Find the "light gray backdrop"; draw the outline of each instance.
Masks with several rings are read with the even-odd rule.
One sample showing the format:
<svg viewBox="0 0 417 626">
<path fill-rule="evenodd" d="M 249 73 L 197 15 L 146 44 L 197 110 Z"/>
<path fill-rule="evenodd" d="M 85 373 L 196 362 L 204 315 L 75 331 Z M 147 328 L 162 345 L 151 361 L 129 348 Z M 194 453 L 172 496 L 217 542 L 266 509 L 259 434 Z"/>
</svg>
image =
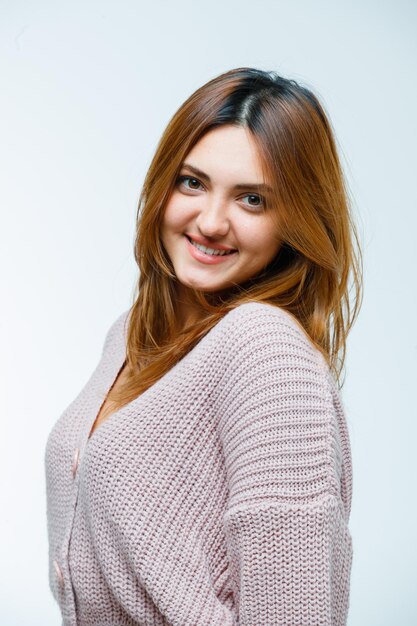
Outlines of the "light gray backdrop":
<svg viewBox="0 0 417 626">
<path fill-rule="evenodd" d="M 365 297 L 361 315 L 349 338 L 344 400 L 350 429 L 354 469 L 354 486 L 351 522 L 354 549 L 349 626 L 411 626 L 416 624 L 416 482 L 415 455 L 417 435 L 416 244 L 416 4 L 410 1 L 224 1 L 199 2 L 183 1 L 8 1 L 0 1 L 0 131 L 0 140 L 1 404 L 0 622 L 8 626 L 50 626 L 60 624 L 59 610 L 48 589 L 44 449 L 49 430 L 86 381 L 99 359 L 106 331 L 114 319 L 130 305 L 137 270 L 133 258 L 134 219 L 140 188 L 160 135 L 175 110 L 199 86 L 224 70 L 246 65 L 279 72 L 314 89 L 329 112 L 352 195 L 365 257 Z"/>
</svg>

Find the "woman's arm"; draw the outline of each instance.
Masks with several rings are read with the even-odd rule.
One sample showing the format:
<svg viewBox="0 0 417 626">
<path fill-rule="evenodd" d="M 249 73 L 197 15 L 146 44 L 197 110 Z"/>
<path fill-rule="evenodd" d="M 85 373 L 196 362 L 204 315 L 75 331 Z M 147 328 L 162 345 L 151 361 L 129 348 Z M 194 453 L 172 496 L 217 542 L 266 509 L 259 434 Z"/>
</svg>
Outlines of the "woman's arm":
<svg viewBox="0 0 417 626">
<path fill-rule="evenodd" d="M 255 304 L 246 307 L 245 314 L 231 330 L 234 348 L 224 373 L 219 411 L 221 418 L 221 434 L 228 476 L 229 500 L 224 522 L 230 572 L 233 583 L 237 618 L 240 626 L 318 626 L 344 626 L 347 620 L 352 552 L 352 544 L 348 526 L 351 493 L 342 488 L 342 473 L 350 470 L 350 459 L 344 458 L 343 447 L 326 364 L 322 356 L 313 346 L 295 320 L 286 312 Z"/>
</svg>

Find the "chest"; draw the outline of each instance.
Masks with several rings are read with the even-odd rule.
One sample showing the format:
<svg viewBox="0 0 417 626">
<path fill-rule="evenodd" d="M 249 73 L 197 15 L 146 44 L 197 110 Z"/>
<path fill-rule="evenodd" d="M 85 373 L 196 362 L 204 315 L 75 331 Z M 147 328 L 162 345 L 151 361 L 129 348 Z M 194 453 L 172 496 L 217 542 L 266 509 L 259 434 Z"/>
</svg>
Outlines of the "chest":
<svg viewBox="0 0 417 626">
<path fill-rule="evenodd" d="M 89 437 L 91 437 L 94 431 L 113 413 L 118 409 L 116 402 L 110 399 L 107 394 L 105 399 L 100 408 L 89 434 Z M 125 361 L 109 391 L 118 390 L 125 382 L 127 378 L 127 372 L 126 363 Z"/>
</svg>

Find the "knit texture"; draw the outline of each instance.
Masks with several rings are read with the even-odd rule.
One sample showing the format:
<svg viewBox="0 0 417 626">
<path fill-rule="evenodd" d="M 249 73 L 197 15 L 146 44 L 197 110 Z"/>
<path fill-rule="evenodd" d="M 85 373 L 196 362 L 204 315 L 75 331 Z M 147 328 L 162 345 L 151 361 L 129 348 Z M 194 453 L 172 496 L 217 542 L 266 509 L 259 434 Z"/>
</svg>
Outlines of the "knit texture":
<svg viewBox="0 0 417 626">
<path fill-rule="evenodd" d="M 81 392 L 57 420 L 47 439 L 45 458 L 50 590 L 60 607 L 64 626 L 339 626 L 347 624 L 352 553 L 352 542 L 348 526 L 352 489 L 352 471 L 349 435 L 339 390 L 327 364 L 296 320 L 287 312 L 270 304 L 245 303 L 227 314 L 201 341 L 152 387 L 106 419 L 89 437 L 95 418 L 125 359 L 128 310 L 119 316 L 108 331 L 100 361 Z"/>
</svg>

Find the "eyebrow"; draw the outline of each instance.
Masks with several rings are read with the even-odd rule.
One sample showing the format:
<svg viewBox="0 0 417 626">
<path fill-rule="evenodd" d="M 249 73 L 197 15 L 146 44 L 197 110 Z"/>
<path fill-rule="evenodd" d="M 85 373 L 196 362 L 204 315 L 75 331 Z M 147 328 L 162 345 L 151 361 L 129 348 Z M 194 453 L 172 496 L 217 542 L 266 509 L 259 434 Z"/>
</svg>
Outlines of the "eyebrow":
<svg viewBox="0 0 417 626">
<path fill-rule="evenodd" d="M 265 192 L 273 192 L 272 188 L 268 185 L 261 183 L 241 183 L 237 184 L 233 187 L 235 190 L 254 189 Z M 198 168 L 188 163 L 183 162 L 182 167 L 186 168 L 195 174 L 210 183 L 210 177 L 204 172 Z"/>
</svg>

